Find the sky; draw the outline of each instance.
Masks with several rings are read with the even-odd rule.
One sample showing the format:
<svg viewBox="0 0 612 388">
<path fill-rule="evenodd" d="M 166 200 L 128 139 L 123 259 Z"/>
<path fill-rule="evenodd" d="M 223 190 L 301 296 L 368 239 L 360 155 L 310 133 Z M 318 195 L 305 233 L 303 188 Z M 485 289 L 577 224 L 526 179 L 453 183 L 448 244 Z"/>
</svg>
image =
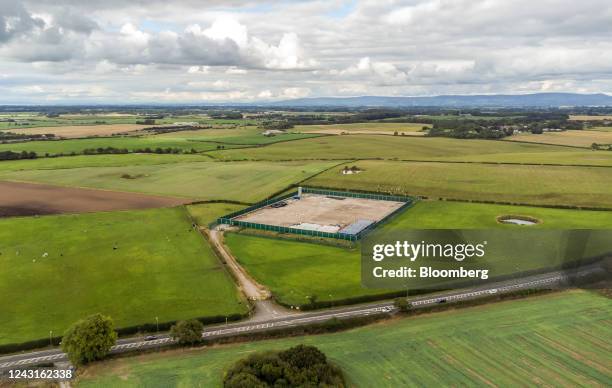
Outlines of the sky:
<svg viewBox="0 0 612 388">
<path fill-rule="evenodd" d="M 323 0 L 303 1 L 171 0 L 0 0 L 0 104 L 167 103 L 258 102 L 310 97 L 379 95 L 384 96 L 423 96 L 453 94 L 518 94 L 544 92 L 612 93 L 612 2 L 608 0 Z"/>
</svg>

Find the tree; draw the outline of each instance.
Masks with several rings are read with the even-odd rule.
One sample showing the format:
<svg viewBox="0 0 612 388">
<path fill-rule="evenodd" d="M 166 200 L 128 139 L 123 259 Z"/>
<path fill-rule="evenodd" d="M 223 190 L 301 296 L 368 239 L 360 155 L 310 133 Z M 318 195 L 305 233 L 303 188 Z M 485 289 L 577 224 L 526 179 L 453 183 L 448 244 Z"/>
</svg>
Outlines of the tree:
<svg viewBox="0 0 612 388">
<path fill-rule="evenodd" d="M 266 352 L 252 354 L 236 362 L 226 373 L 224 380 L 224 388 L 277 387 L 345 387 L 342 371 L 338 367 L 329 363 L 324 353 L 312 346 L 299 345 L 281 352 Z"/>
<path fill-rule="evenodd" d="M 407 298 L 399 297 L 401 298 L 396 298 L 394 301 L 394 305 L 398 310 L 399 311 L 403 313 L 410 311 L 412 307 L 411 303 L 410 303 L 405 299 Z"/>
<path fill-rule="evenodd" d="M 62 342 L 62 350 L 66 352 L 71 362 L 75 365 L 79 365 L 101 359 L 107 355 L 111 348 L 116 342 L 117 334 L 114 330 L 114 323 L 110 317 L 99 314 L 94 314 L 73 324 L 65 333 Z"/>
<path fill-rule="evenodd" d="M 179 321 L 177 324 L 173 325 L 170 332 L 170 336 L 180 344 L 193 344 L 197 342 L 201 341 L 202 337 L 203 325 L 200 321 L 193 319 L 191 320 Z"/>
</svg>

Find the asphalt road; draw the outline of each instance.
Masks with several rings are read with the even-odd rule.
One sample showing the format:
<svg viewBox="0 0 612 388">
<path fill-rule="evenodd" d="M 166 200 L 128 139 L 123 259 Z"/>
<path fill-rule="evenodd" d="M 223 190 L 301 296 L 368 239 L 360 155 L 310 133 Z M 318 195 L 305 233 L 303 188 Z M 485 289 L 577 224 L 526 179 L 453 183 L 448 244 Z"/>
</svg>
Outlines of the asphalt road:
<svg viewBox="0 0 612 388">
<path fill-rule="evenodd" d="M 203 339 L 212 339 L 235 336 L 247 333 L 253 333 L 323 322 L 332 318 L 343 319 L 389 313 L 393 313 L 395 309 L 392 300 L 310 312 L 293 313 L 263 321 L 249 320 L 241 322 L 207 327 L 202 334 Z M 537 275 L 524 278 L 489 284 L 487 286 L 442 293 L 432 296 L 411 298 L 410 302 L 414 308 L 423 308 L 442 303 L 449 303 L 486 297 L 497 294 L 508 293 L 524 289 L 539 289 L 554 288 L 564 280 L 565 275 L 561 272 L 552 272 L 547 274 Z M 0 371 L 31 366 L 41 363 L 67 361 L 67 356 L 58 348 L 8 355 L 0 357 Z M 153 340 L 145 341 L 142 336 L 120 339 L 111 350 L 112 354 L 162 347 L 173 344 L 173 340 L 166 334 L 160 334 Z"/>
</svg>

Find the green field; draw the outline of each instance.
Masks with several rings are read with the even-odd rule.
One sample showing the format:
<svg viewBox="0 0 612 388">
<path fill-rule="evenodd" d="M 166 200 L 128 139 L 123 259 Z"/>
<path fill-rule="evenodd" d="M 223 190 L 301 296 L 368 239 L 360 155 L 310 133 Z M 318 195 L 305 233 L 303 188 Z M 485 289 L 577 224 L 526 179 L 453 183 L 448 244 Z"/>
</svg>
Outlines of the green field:
<svg viewBox="0 0 612 388">
<path fill-rule="evenodd" d="M 146 323 L 155 323 L 156 315 L 161 322 L 198 317 L 227 315 L 247 312 L 246 303 L 240 297 L 230 277 L 198 231 L 191 228 L 191 221 L 183 207 L 168 209 L 4 219 L 0 221 L 0 312 L 0 344 L 21 342 L 48 337 L 51 329 L 56 336 L 61 335 L 71 323 L 87 315 L 99 312 L 114 317 L 117 328 Z"/>
<path fill-rule="evenodd" d="M 556 132 L 551 132 L 540 134 L 519 134 L 508 137 L 504 140 L 513 141 L 517 141 L 550 144 L 590 148 L 593 143 L 604 144 L 612 144 L 612 133 L 610 132 L 590 130 L 566 130 L 568 131 Z"/>
<path fill-rule="evenodd" d="M 269 287 L 276 299 L 287 305 L 298 305 L 307 304 L 309 296 L 316 295 L 319 301 L 331 301 L 367 295 L 381 294 L 389 291 L 363 288 L 361 284 L 361 270 L 360 247 L 348 248 L 241 234 L 229 233 L 226 237 L 226 243 L 241 264 L 261 283 Z M 497 223 L 496 217 L 502 215 L 520 215 L 529 216 L 539 219 L 542 223 L 534 228 L 568 229 L 577 228 L 593 228 L 612 229 L 612 211 L 587 211 L 552 209 L 532 207 L 461 203 L 455 202 L 421 201 L 379 228 L 381 233 L 405 229 L 461 229 L 479 229 L 502 228 L 515 231 L 520 226 Z M 544 253 L 540 262 L 532 262 L 527 254 L 521 265 L 523 270 L 557 265 L 555 259 L 551 258 L 546 259 Z M 496 264 L 496 270 L 500 271 L 513 272 L 515 267 L 514 261 L 508 261 L 508 265 Z M 544 245 L 537 248 L 546 250 L 551 248 Z"/>
<path fill-rule="evenodd" d="M 375 134 L 378 133 L 392 133 L 396 131 L 400 134 L 403 132 L 417 132 L 421 131 L 423 127 L 432 127 L 428 124 L 412 123 L 396 123 L 374 122 L 367 122 L 365 123 L 335 124 L 323 125 L 301 125 L 295 126 L 294 131 L 307 132 L 318 132 L 333 133 L 344 132 L 348 133 L 355 132 L 363 132 Z"/>
<path fill-rule="evenodd" d="M 352 175 L 342 175 L 339 168 L 331 169 L 309 180 L 305 184 L 310 186 L 354 190 L 379 191 L 420 196 L 505 202 L 541 205 L 571 205 L 587 207 L 612 207 L 612 197 L 609 186 L 612 176 L 612 169 L 599 167 L 510 165 L 414 162 L 372 161 L 360 161 L 353 163 L 365 171 Z"/>
<path fill-rule="evenodd" d="M 576 151 L 560 146 L 489 140 L 466 140 L 434 137 L 400 136 L 350 135 L 352 136 L 328 136 L 283 143 L 273 144 L 259 148 L 243 148 L 208 152 L 211 156 L 223 160 L 269 160 L 324 159 L 378 159 L 440 161 L 461 161 L 507 163 L 520 163 L 576 165 L 595 165 L 612 166 L 612 153 L 600 152 L 595 155 L 591 150 Z"/>
<path fill-rule="evenodd" d="M 458 156 L 503 153 L 546 152 L 567 151 L 567 148 L 534 144 L 529 144 L 481 140 L 472 140 L 468 141 L 448 138 L 427 138 L 411 136 L 381 136 L 353 135 L 351 136 L 327 136 L 287 143 L 281 143 L 259 148 L 240 149 L 210 152 L 215 158 L 230 160 L 235 159 L 270 160 L 305 159 L 350 159 L 354 158 L 413 159 L 423 159 L 427 160 Z"/>
<path fill-rule="evenodd" d="M 286 305 L 301 306 L 309 303 L 308 297 L 316 296 L 318 301 L 331 301 L 366 295 L 383 294 L 390 291 L 362 288 L 361 277 L 360 247 L 346 248 L 271 238 L 232 233 L 227 233 L 224 241 L 240 264 L 256 279 L 271 290 L 276 300 Z"/>
<path fill-rule="evenodd" d="M 227 203 L 204 203 L 202 204 L 188 205 L 187 208 L 190 214 L 199 226 L 206 227 L 220 217 L 242 209 L 246 206 Z"/>
<path fill-rule="evenodd" d="M 0 121 L 0 130 L 9 130 L 17 128 L 28 128 L 45 127 L 64 126 L 87 125 L 124 124 L 134 124 L 138 121 L 142 121 L 145 117 L 134 114 L 75 114 L 61 115 L 58 117 L 48 117 L 34 113 L 1 113 L 0 119 L 14 119 L 16 122 Z M 205 115 L 187 115 L 183 116 L 167 116 L 162 119 L 155 119 L 155 125 L 168 124 L 172 124 L 176 122 L 197 122 L 202 125 L 223 126 L 229 126 L 252 125 L 256 124 L 258 120 L 246 119 L 212 119 Z"/>
<path fill-rule="evenodd" d="M 221 199 L 248 202 L 255 202 L 264 199 L 275 192 L 282 190 L 291 184 L 305 179 L 323 170 L 336 165 L 336 161 L 315 161 L 311 162 L 259 162 L 255 163 L 235 162 L 207 162 L 171 163 L 156 165 L 133 165 L 117 167 L 101 167 L 63 168 L 50 170 L 0 171 L 0 179 L 36 182 L 59 185 L 95 188 L 184 197 L 205 200 Z M 123 173 L 139 177 L 136 179 L 123 179 Z"/>
<path fill-rule="evenodd" d="M 192 162 L 209 161 L 212 159 L 204 154 L 146 154 L 134 153 L 132 154 L 126 154 L 112 155 L 108 154 L 98 155 L 80 155 L 65 157 L 31 159 L 0 162 L 0 171 L 37 170 L 47 170 L 66 169 L 86 167 L 111 167 L 126 166 L 153 165 L 186 162 Z"/>
<path fill-rule="evenodd" d="M 528 228 L 533 229 L 612 229 L 612 211 L 603 211 L 571 210 L 524 206 L 497 205 L 459 202 L 435 201 L 419 201 L 411 208 L 382 226 L 383 230 L 404 229 L 444 229 L 448 228 L 463 229 L 476 229 L 503 228 L 511 230 L 516 229 L 517 225 L 503 224 L 497 223 L 497 217 L 505 215 L 525 216 L 537 219 L 541 222 Z"/>
<path fill-rule="evenodd" d="M 157 137 L 165 139 L 170 139 L 194 141 L 208 141 L 217 142 L 230 145 L 247 145 L 268 144 L 293 140 L 317 137 L 317 134 L 297 133 L 293 130 L 283 134 L 278 134 L 274 136 L 266 136 L 262 135 L 263 129 L 252 126 L 248 127 L 219 129 L 207 129 L 188 131 L 173 132 L 159 135 Z"/>
<path fill-rule="evenodd" d="M 607 298 L 584 291 L 568 291 L 560 293 L 391 321 L 341 333 L 273 340 L 140 356 L 103 362 L 87 368 L 77 382 L 82 387 L 112 386 L 117 387 L 140 386 L 155 387 L 207 385 L 221 388 L 223 372 L 237 360 L 250 353 L 268 350 L 280 350 L 301 343 L 317 346 L 342 368 L 350 385 L 359 387 L 458 386 L 518 386 L 547 384 L 565 386 L 610 386 L 612 382 L 611 350 L 608 340 L 612 334 L 612 302 Z"/>
<path fill-rule="evenodd" d="M 187 139 L 173 138 L 164 138 L 157 136 L 144 136 L 140 137 L 130 136 L 125 137 L 117 136 L 115 137 L 105 137 L 82 139 L 76 139 L 56 141 L 35 141 L 0 144 L 0 151 L 8 151 L 19 152 L 24 151 L 35 152 L 40 156 L 48 155 L 69 154 L 74 153 L 79 154 L 88 149 L 93 149 L 111 147 L 118 149 L 126 149 L 130 151 L 149 148 L 153 150 L 157 148 L 178 148 L 184 151 L 190 151 L 193 149 L 199 152 L 213 150 L 217 148 L 218 144 L 210 142 L 200 141 L 191 141 Z M 226 147 L 232 147 L 230 144 Z"/>
</svg>

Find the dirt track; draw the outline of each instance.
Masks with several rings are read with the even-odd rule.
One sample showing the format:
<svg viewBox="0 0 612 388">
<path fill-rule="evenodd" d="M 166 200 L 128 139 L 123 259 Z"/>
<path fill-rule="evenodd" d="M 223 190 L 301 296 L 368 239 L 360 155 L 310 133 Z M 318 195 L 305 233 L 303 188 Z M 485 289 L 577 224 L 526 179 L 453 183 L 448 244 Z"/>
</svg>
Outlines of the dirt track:
<svg viewBox="0 0 612 388">
<path fill-rule="evenodd" d="M 89 189 L 71 188 L 39 184 L 0 181 L 0 217 L 41 215 L 50 214 L 71 213 L 139 209 L 176 206 L 182 204 L 192 202 L 188 199 L 145 195 L 139 194 Z"/>
</svg>

